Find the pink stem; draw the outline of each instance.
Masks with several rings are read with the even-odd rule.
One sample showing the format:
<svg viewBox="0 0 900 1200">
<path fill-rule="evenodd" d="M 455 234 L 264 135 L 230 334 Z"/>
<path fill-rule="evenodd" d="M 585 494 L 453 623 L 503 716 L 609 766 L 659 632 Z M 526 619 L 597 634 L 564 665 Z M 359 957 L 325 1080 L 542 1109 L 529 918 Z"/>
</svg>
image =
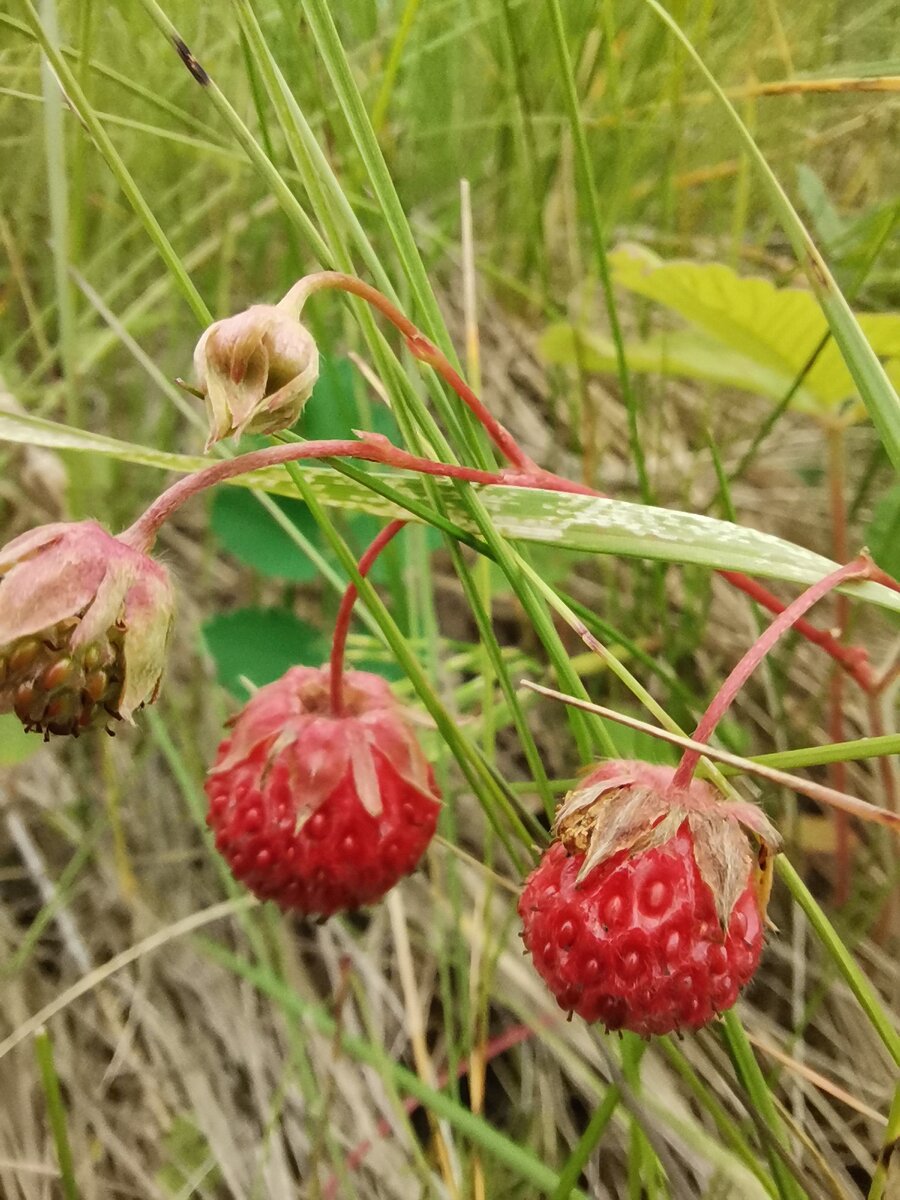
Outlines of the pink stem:
<svg viewBox="0 0 900 1200">
<path fill-rule="evenodd" d="M 184 503 L 202 491 L 242 474 L 295 461 L 339 457 L 377 463 L 424 474 L 482 484 L 510 484 L 538 488 L 543 485 L 531 478 L 506 471 L 490 472 L 422 458 L 403 451 L 381 435 L 366 434 L 358 440 L 328 440 L 272 446 L 215 463 L 179 480 L 159 496 L 133 525 L 119 535 L 119 540 L 144 553 L 151 549 L 161 526 Z"/>
<path fill-rule="evenodd" d="M 307 276 L 297 286 L 298 295 L 304 299 L 315 292 L 328 289 L 340 290 L 362 298 L 384 315 L 404 336 L 408 348 L 415 358 L 434 369 L 449 385 L 475 416 L 505 458 L 522 472 L 539 471 L 536 463 L 524 452 L 510 432 L 493 416 L 481 400 L 452 366 L 444 353 L 437 347 L 394 305 L 374 287 L 355 277 L 339 272 L 324 271 Z"/>
<path fill-rule="evenodd" d="M 831 633 L 802 619 L 795 622 L 794 629 L 807 640 L 823 649 L 850 674 L 864 691 L 870 691 L 872 684 L 872 676 L 867 652 L 863 647 L 844 644 Z M 765 587 L 742 573 L 720 570 L 719 574 L 769 611 L 777 615 L 785 611 L 785 605 Z"/>
<path fill-rule="evenodd" d="M 751 674 L 784 633 L 793 627 L 798 619 L 832 589 L 851 579 L 869 577 L 871 569 L 870 560 L 864 555 L 839 568 L 808 588 L 781 612 L 738 662 L 722 685 L 701 719 L 694 733 L 694 741 L 708 742 L 718 724 Z M 697 750 L 686 750 L 672 780 L 672 787 L 688 787 L 701 755 Z"/>
<path fill-rule="evenodd" d="M 394 305 L 374 287 L 352 276 L 337 272 L 320 272 L 301 279 L 289 295 L 295 296 L 300 308 L 308 296 L 320 290 L 333 289 L 341 290 L 364 299 L 380 312 L 403 334 L 410 352 L 420 361 L 429 365 L 443 378 L 479 421 L 502 454 L 520 473 L 519 478 L 507 478 L 505 482 L 551 490 L 604 497 L 603 493 L 587 485 L 573 483 L 539 467 L 522 449 L 514 437 L 490 412 L 478 396 L 454 369 L 444 354 Z M 832 634 L 800 619 L 794 626 L 799 634 L 828 653 L 868 694 L 873 685 L 868 656 L 864 648 L 844 644 Z M 772 592 L 743 573 L 721 570 L 720 574 L 736 587 L 775 614 L 784 612 L 784 605 Z M 896 590 L 900 590 L 900 584 L 879 570 L 873 578 Z"/>
<path fill-rule="evenodd" d="M 339 718 L 343 713 L 343 669 L 346 644 L 353 608 L 358 595 L 357 585 L 351 581 L 348 585 L 342 598 L 335 624 L 330 661 L 330 698 L 332 715 Z M 405 519 L 395 519 L 382 529 L 361 557 L 357 566 L 360 576 L 365 578 L 380 553 L 407 523 Z"/>
</svg>

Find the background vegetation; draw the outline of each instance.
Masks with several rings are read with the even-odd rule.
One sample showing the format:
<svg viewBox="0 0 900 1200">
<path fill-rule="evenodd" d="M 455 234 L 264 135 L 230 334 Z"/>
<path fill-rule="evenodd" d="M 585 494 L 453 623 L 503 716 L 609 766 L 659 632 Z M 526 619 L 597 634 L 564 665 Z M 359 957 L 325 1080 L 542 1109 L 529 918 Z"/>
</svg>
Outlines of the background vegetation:
<svg viewBox="0 0 900 1200">
<path fill-rule="evenodd" d="M 0 717 L 0 1194 L 12 1197 L 562 1196 L 760 1198 L 884 1196 L 899 1125 L 896 849 L 880 830 L 854 828 L 849 861 L 837 854 L 834 821 L 789 795 L 739 782 L 781 825 L 789 850 L 771 910 L 779 931 L 734 1019 L 683 1041 L 618 1039 L 562 1018 L 519 946 L 515 899 L 556 800 L 592 757 L 615 752 L 668 761 L 668 749 L 648 737 L 561 709 L 517 687 L 528 676 L 645 718 L 689 727 L 765 618 L 709 569 L 729 565 L 771 576 L 785 597 L 867 541 L 884 567 L 897 575 L 897 364 L 899 353 L 896 140 L 899 60 L 893 3 L 672 3 L 667 11 L 726 95 L 718 94 L 656 5 L 645 0 L 430 0 L 183 3 L 20 0 L 0 16 L 0 233 L 1 515 L 3 540 L 42 520 L 93 515 L 118 530 L 203 449 L 203 414 L 177 387 L 203 324 L 257 301 L 273 301 L 316 266 L 352 269 L 384 289 L 437 341 L 455 349 L 469 378 L 537 460 L 616 496 L 602 518 L 543 499 L 386 480 L 434 522 L 465 528 L 494 561 L 418 522 L 388 550 L 359 608 L 350 659 L 387 674 L 419 712 L 446 799 L 440 835 L 424 869 L 368 914 L 312 927 L 250 903 L 231 882 L 204 833 L 202 780 L 227 716 L 248 692 L 295 662 L 321 662 L 349 565 L 390 512 L 376 475 L 348 478 L 327 467 L 258 479 L 266 490 L 226 489 L 184 511 L 160 540 L 181 589 L 177 637 L 162 701 L 120 736 L 41 748 Z M 728 747 L 813 771 L 877 804 L 896 804 L 892 686 L 868 699 L 815 648 L 797 641 L 759 672 L 721 735 Z M 488 464 L 489 450 L 456 404 L 354 300 L 318 296 L 307 310 L 327 365 L 297 433 L 312 438 L 372 427 L 408 444 Z M 897 645 L 890 593 L 852 605 L 849 630 L 889 681 Z M 878 358 L 827 288 L 828 326 L 797 252 L 805 227 L 823 252 Z M 578 613 L 611 653 L 591 654 L 572 630 Z M 770 164 L 797 212 L 775 191 L 758 158 Z M 739 525 L 698 525 L 697 512 Z"/>
</svg>

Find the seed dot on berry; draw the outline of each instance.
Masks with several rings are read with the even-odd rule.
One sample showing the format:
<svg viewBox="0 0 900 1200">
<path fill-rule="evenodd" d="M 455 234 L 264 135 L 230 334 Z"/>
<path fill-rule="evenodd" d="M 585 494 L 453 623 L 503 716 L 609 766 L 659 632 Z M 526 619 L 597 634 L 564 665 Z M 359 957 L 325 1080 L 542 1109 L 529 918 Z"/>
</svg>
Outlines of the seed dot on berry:
<svg viewBox="0 0 900 1200">
<path fill-rule="evenodd" d="M 607 925 L 613 926 L 619 923 L 623 916 L 625 909 L 625 902 L 622 894 L 613 894 L 607 902 L 604 908 L 604 920 Z"/>
<path fill-rule="evenodd" d="M 647 883 L 640 893 L 638 898 L 642 909 L 649 915 L 658 915 L 671 905 L 672 894 L 670 886 L 664 881 L 657 879 Z"/>
<path fill-rule="evenodd" d="M 641 957 L 636 951 L 632 950 L 624 955 L 621 964 L 621 974 L 626 978 L 630 979 L 634 978 L 640 973 L 641 967 Z"/>
<path fill-rule="evenodd" d="M 566 919 L 559 928 L 558 942 L 561 949 L 569 949 L 572 945 L 575 939 L 576 929 L 575 925 L 571 919 Z"/>
<path fill-rule="evenodd" d="M 327 821 L 323 812 L 319 811 L 312 815 L 303 828 L 304 832 L 311 838 L 316 839 L 320 839 L 325 835 L 327 828 Z"/>
<path fill-rule="evenodd" d="M 724 946 L 719 944 L 715 944 L 709 947 L 707 955 L 707 966 L 711 973 L 719 975 L 727 969 L 728 965 L 728 954 Z"/>
</svg>

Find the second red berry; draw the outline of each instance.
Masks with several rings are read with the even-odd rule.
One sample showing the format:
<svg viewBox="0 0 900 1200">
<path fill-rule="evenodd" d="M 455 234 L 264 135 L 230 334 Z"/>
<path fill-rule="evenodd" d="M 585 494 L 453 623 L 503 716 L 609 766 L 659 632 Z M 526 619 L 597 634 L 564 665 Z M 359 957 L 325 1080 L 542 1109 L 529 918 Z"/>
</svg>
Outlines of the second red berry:
<svg viewBox="0 0 900 1200">
<path fill-rule="evenodd" d="M 328 668 L 296 667 L 255 694 L 234 721 L 230 737 L 223 741 L 207 778 L 208 824 L 235 877 L 261 898 L 310 915 L 325 916 L 374 903 L 418 864 L 435 830 L 440 803 L 433 775 L 404 711 L 383 679 L 369 673 L 347 672 L 343 680 L 344 710 L 338 717 L 330 711 Z"/>
</svg>

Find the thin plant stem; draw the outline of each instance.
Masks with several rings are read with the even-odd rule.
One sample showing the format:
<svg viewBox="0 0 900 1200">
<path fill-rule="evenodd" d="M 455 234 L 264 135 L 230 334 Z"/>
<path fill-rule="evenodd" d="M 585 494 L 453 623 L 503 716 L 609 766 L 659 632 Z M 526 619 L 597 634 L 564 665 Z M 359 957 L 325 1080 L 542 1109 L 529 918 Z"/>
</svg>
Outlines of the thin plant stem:
<svg viewBox="0 0 900 1200">
<path fill-rule="evenodd" d="M 827 430 L 828 460 L 828 484 L 832 539 L 835 555 L 843 562 L 847 555 L 848 539 L 846 501 L 846 473 L 844 432 L 839 425 Z M 833 901 L 840 907 L 848 901 L 850 890 L 851 854 L 849 821 L 844 813 L 837 812 L 834 817 L 835 843 L 835 871 Z M 828 721 L 829 741 L 840 742 L 844 737 L 844 673 L 836 669 L 831 672 L 828 693 Z M 839 592 L 835 598 L 835 620 L 837 637 L 842 640 L 847 630 L 850 612 L 848 599 Z M 847 769 L 843 762 L 835 762 L 828 767 L 832 785 L 842 792 L 846 786 Z"/>
<path fill-rule="evenodd" d="M 576 483 L 541 468 L 521 448 L 511 432 L 495 419 L 478 396 L 459 374 L 442 351 L 436 346 L 383 294 L 367 283 L 345 273 L 326 271 L 312 274 L 298 281 L 279 304 L 299 317 L 307 298 L 318 290 L 337 289 L 359 296 L 381 312 L 403 335 L 410 352 L 420 361 L 429 365 L 443 378 L 481 424 L 508 462 L 521 473 L 515 482 L 522 486 L 604 497 L 603 493 L 585 484 Z M 851 674 L 864 691 L 871 687 L 871 674 L 866 652 L 862 647 L 845 646 L 828 631 L 822 630 L 801 619 L 795 622 L 795 631 L 823 649 Z M 772 612 L 777 614 L 785 610 L 782 602 L 764 586 L 740 572 L 720 570 L 721 576 Z M 878 578 L 887 585 L 898 586 L 882 574 Z"/>
<path fill-rule="evenodd" d="M 416 359 L 432 367 L 464 402 L 508 461 L 522 470 L 539 472 L 540 468 L 527 456 L 510 433 L 489 411 L 481 400 L 458 373 L 441 350 L 429 339 L 383 294 L 366 282 L 341 272 L 324 271 L 307 276 L 295 285 L 281 303 L 282 307 L 300 312 L 306 299 L 315 292 L 329 289 L 340 290 L 360 297 L 379 311 L 403 334 L 408 348 Z"/>
<path fill-rule="evenodd" d="M 63 1195 L 66 1200 L 79 1200 L 80 1193 L 75 1179 L 74 1162 L 67 1130 L 66 1113 L 54 1059 L 52 1045 L 47 1031 L 42 1027 L 36 1031 L 34 1040 L 35 1052 L 41 1076 L 47 1106 L 49 1122 L 56 1149 Z"/>
<path fill-rule="evenodd" d="M 810 587 L 778 616 L 743 656 L 722 685 L 697 726 L 694 737 L 697 742 L 708 742 L 715 729 L 752 673 L 784 633 L 791 629 L 798 618 L 835 587 L 852 579 L 866 578 L 870 570 L 870 560 L 864 555 L 852 562 L 844 565 Z M 684 754 L 673 778 L 673 787 L 687 787 L 701 757 L 696 750 L 688 750 Z"/>
<path fill-rule="evenodd" d="M 568 1200 L 583 1170 L 597 1146 L 619 1102 L 620 1096 L 619 1090 L 614 1083 L 606 1093 L 601 1102 L 596 1108 L 570 1156 L 567 1160 L 560 1174 L 558 1185 L 552 1194 L 551 1200 Z"/>
<path fill-rule="evenodd" d="M 345 591 L 341 601 L 335 623 L 330 661 L 330 701 L 332 716 L 339 717 L 343 712 L 343 679 L 346 642 L 353 609 L 358 593 L 356 585 L 352 580 Z M 358 565 L 359 576 L 365 578 L 381 552 L 393 539 L 407 523 L 404 519 L 396 519 L 382 529 L 360 558 Z"/>
<path fill-rule="evenodd" d="M 485 484 L 504 483 L 504 473 L 483 471 L 424 459 L 401 450 L 380 435 L 367 434 L 359 440 L 328 440 L 272 446 L 215 463 L 179 480 L 157 498 L 139 519 L 119 537 L 137 550 L 147 551 L 151 548 L 161 526 L 186 502 L 201 492 L 224 481 L 257 469 L 299 461 L 338 457 L 390 465 L 431 475 Z"/>
</svg>

